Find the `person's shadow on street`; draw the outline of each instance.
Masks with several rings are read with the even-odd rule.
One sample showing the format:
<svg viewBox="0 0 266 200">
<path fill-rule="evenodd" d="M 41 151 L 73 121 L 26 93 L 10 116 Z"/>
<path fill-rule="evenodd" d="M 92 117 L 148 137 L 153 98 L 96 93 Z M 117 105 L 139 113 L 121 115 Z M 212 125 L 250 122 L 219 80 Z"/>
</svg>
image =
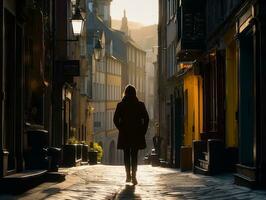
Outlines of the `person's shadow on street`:
<svg viewBox="0 0 266 200">
<path fill-rule="evenodd" d="M 123 200 L 121 199 L 125 200 L 125 199 L 129 200 L 134 199 L 141 200 L 141 197 L 139 195 L 135 194 L 135 185 L 126 185 L 124 189 L 119 193 L 115 199 L 118 200 Z"/>
</svg>

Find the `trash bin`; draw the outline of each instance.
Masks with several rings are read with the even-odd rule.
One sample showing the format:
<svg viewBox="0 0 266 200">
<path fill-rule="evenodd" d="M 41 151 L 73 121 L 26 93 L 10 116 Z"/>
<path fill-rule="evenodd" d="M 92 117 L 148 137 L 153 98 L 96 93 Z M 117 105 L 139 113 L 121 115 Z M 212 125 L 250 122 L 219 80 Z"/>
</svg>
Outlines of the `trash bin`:
<svg viewBox="0 0 266 200">
<path fill-rule="evenodd" d="M 51 158 L 50 169 L 48 170 L 55 172 L 59 171 L 58 170 L 61 159 L 61 148 L 52 147 L 48 147 L 47 150 L 47 155 Z"/>
<path fill-rule="evenodd" d="M 143 160 L 144 162 L 144 164 L 150 164 L 150 155 L 146 155 Z"/>
<path fill-rule="evenodd" d="M 65 144 L 67 145 L 63 145 L 63 162 L 64 166 L 70 167 L 75 166 L 76 166 L 78 162 L 77 155 L 77 144 Z"/>
<path fill-rule="evenodd" d="M 88 153 L 89 160 L 89 164 L 93 165 L 96 164 L 97 164 L 97 153 L 99 152 L 90 150 Z"/>
<path fill-rule="evenodd" d="M 82 149 L 82 162 L 88 162 L 88 153 L 89 147 L 90 146 L 83 144 Z"/>
<path fill-rule="evenodd" d="M 48 162 L 46 158 L 46 154 L 48 153 L 44 150 L 48 145 L 48 132 L 47 130 L 39 129 L 35 128 L 37 129 L 26 130 L 27 136 L 27 146 L 24 152 L 25 163 L 25 167 L 27 170 L 40 169 L 47 169 L 48 167 Z"/>
<path fill-rule="evenodd" d="M 159 166 L 160 164 L 159 157 L 155 150 L 156 149 L 152 149 L 150 156 L 150 161 L 152 166 Z"/>
</svg>

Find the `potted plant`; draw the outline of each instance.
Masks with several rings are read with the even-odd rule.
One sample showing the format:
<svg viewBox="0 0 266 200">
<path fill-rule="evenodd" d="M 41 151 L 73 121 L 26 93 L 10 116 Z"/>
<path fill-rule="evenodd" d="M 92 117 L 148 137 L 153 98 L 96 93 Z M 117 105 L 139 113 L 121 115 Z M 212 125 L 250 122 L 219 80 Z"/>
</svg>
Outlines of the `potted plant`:
<svg viewBox="0 0 266 200">
<path fill-rule="evenodd" d="M 97 162 L 100 162 L 102 158 L 103 154 L 103 151 L 101 146 L 97 143 L 95 143 L 91 142 L 90 145 L 90 149 L 88 154 L 89 158 L 89 164 L 97 164 Z"/>
<path fill-rule="evenodd" d="M 102 161 L 103 153 L 103 149 L 98 143 L 94 143 L 94 147 L 92 147 L 96 150 L 94 151 L 97 151 L 97 161 L 100 162 Z"/>
</svg>

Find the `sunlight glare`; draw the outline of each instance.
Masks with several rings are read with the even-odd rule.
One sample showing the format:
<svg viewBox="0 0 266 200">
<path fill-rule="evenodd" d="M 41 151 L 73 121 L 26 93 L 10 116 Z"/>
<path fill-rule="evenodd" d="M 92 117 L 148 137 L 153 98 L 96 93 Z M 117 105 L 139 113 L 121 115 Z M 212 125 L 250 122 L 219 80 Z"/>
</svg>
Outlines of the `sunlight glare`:
<svg viewBox="0 0 266 200">
<path fill-rule="evenodd" d="M 116 19 L 121 20 L 123 16 L 123 10 L 126 10 L 128 20 L 130 21 L 137 22 L 141 24 L 146 25 L 157 24 L 158 22 L 158 1 L 156 0 L 113 0 L 111 4 L 111 15 L 112 19 Z"/>
</svg>

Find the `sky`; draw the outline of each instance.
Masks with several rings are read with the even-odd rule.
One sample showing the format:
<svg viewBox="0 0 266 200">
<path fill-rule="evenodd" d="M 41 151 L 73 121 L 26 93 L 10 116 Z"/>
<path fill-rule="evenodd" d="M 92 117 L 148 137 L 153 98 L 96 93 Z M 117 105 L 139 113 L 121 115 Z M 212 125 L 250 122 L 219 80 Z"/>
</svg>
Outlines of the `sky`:
<svg viewBox="0 0 266 200">
<path fill-rule="evenodd" d="M 144 25 L 158 24 L 158 0 L 113 0 L 111 3 L 111 15 L 112 19 L 119 19 L 121 20 L 123 16 L 123 11 L 125 8 L 127 15 L 128 21 L 131 21 L 140 23 Z"/>
</svg>

